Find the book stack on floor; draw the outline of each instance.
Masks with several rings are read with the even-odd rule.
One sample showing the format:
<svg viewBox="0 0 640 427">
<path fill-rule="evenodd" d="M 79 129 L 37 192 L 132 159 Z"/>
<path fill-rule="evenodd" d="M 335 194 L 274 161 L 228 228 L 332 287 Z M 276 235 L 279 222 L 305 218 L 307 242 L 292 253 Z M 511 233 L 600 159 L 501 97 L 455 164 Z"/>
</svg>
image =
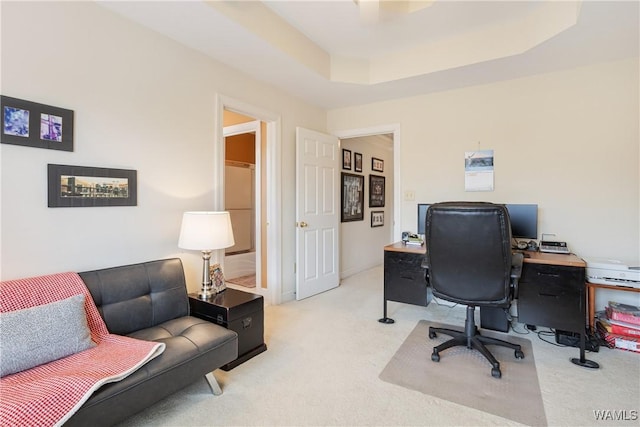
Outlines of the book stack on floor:
<svg viewBox="0 0 640 427">
<path fill-rule="evenodd" d="M 610 302 L 603 312 L 599 313 L 597 323 L 597 330 L 599 334 L 607 343 L 609 347 L 623 349 L 640 353 L 640 307 L 614 302 Z"/>
</svg>

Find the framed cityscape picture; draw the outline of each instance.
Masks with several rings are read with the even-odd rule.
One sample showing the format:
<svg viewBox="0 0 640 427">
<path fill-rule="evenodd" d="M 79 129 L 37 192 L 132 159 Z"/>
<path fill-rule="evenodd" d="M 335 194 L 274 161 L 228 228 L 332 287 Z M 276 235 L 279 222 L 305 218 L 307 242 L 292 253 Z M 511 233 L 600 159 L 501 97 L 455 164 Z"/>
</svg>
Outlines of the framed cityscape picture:
<svg viewBox="0 0 640 427">
<path fill-rule="evenodd" d="M 132 170 L 49 164 L 48 169 L 48 207 L 90 207 L 113 206 L 137 206 L 137 170 Z"/>
</svg>

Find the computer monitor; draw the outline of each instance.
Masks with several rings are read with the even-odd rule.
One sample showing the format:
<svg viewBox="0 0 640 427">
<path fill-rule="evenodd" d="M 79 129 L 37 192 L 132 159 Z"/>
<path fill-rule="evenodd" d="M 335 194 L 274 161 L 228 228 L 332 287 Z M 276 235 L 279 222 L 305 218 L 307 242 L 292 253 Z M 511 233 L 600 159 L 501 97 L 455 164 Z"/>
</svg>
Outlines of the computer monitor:
<svg viewBox="0 0 640 427">
<path fill-rule="evenodd" d="M 538 204 L 506 204 L 510 219 L 513 238 L 532 239 L 537 239 L 538 237 L 537 227 L 538 219 L 537 221 Z"/>
<path fill-rule="evenodd" d="M 537 239 L 537 218 L 538 204 L 505 204 L 509 213 L 512 231 L 513 238 L 532 239 Z M 425 234 L 426 213 L 430 204 L 421 204 L 417 204 L 417 233 L 421 235 Z"/>
<path fill-rule="evenodd" d="M 425 234 L 425 230 L 426 216 L 427 210 L 430 205 L 428 204 L 418 204 L 417 207 L 418 210 L 417 215 L 417 234 L 423 235 Z"/>
</svg>

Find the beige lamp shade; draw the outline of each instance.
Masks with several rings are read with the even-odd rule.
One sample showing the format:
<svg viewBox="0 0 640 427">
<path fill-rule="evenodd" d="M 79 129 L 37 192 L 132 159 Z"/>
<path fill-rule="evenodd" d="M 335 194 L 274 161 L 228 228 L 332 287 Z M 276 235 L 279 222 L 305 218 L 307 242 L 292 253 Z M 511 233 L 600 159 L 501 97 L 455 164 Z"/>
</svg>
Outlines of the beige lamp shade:
<svg viewBox="0 0 640 427">
<path fill-rule="evenodd" d="M 185 212 L 183 216 L 178 246 L 183 249 L 206 251 L 227 248 L 235 244 L 229 211 L 215 212 L 200 211 L 198 212 Z"/>
</svg>

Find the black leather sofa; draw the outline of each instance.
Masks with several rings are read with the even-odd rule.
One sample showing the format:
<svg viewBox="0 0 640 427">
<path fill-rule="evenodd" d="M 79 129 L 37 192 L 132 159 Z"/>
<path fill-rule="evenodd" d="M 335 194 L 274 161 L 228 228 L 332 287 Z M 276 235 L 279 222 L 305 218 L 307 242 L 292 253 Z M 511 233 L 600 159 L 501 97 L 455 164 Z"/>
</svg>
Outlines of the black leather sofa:
<svg viewBox="0 0 640 427">
<path fill-rule="evenodd" d="M 221 390 L 212 371 L 236 359 L 238 355 L 238 339 L 236 333 L 221 326 L 190 316 L 188 299 L 182 263 L 180 259 L 174 258 L 79 273 L 87 286 L 110 333 L 165 343 L 166 347 L 163 353 L 121 381 L 104 385 L 95 392 L 65 424 L 65 426 L 106 426 L 115 424 L 144 409 L 203 377 L 207 380 L 214 394 L 220 394 Z"/>
</svg>

